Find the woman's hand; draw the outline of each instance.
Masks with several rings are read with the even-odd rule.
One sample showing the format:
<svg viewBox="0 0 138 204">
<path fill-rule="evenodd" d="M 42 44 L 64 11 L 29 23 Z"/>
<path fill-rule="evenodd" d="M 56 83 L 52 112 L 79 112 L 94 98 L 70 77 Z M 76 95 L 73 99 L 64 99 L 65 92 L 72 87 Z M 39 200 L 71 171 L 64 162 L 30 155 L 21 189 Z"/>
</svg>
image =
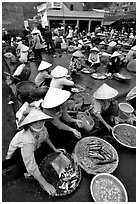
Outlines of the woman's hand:
<svg viewBox="0 0 138 204">
<path fill-rule="evenodd" d="M 56 194 L 56 190 L 53 185 L 49 184 L 50 183 L 46 183 L 46 185 L 42 187 L 49 195 L 50 196 L 54 196 Z"/>
<path fill-rule="evenodd" d="M 112 132 L 113 128 L 112 126 L 111 128 L 111 126 L 107 124 L 106 126 L 109 132 L 111 130 Z"/>
<path fill-rule="evenodd" d="M 60 153 L 66 153 L 66 150 L 65 149 L 57 148 L 59 149 L 55 149 L 55 152 Z"/>
<path fill-rule="evenodd" d="M 78 138 L 79 140 L 81 137 L 81 133 L 75 129 L 72 128 L 71 131 L 73 132 L 74 136 Z"/>
</svg>

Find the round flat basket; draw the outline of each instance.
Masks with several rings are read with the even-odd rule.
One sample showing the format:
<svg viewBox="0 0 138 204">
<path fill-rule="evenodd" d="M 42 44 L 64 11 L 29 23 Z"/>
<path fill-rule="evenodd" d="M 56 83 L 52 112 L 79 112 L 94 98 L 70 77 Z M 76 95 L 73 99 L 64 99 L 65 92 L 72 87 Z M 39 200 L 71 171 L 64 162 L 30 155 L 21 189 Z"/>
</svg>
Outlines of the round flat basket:
<svg viewBox="0 0 138 204">
<path fill-rule="evenodd" d="M 16 84 L 16 87 L 17 93 L 23 96 L 29 96 L 30 92 L 36 88 L 36 87 L 35 83 L 27 81 L 21 81 L 23 82 L 18 82 L 20 83 Z"/>
<path fill-rule="evenodd" d="M 80 71 L 85 74 L 90 74 L 91 72 L 89 68 L 84 68 Z"/>
<path fill-rule="evenodd" d="M 127 75 L 120 75 L 119 73 L 115 73 L 113 76 L 114 79 L 123 83 L 124 82 L 125 83 L 129 83 L 131 81 L 132 77 Z"/>
<path fill-rule="evenodd" d="M 91 136 L 90 137 L 86 137 L 80 140 L 75 147 L 75 154 L 77 158 L 78 162 L 78 163 L 88 174 L 92 174 L 95 175 L 99 173 L 111 173 L 117 168 L 119 161 L 119 157 L 117 152 L 111 144 L 100 138 Z"/>
<path fill-rule="evenodd" d="M 81 169 L 78 165 L 76 166 L 72 157 L 68 153 L 64 154 L 62 154 L 54 152 L 45 157 L 41 163 L 39 168 L 43 176 L 46 180 L 46 181 L 50 183 L 54 186 L 56 190 L 56 195 L 54 196 L 64 196 L 70 194 L 79 186 L 81 179 Z M 66 159 L 63 161 L 60 157 L 61 155 L 65 157 Z M 64 169 L 66 161 L 64 161 L 67 160 L 68 160 L 69 166 L 68 164 Z"/>
<path fill-rule="evenodd" d="M 129 148 L 136 148 L 136 127 L 129 124 L 125 124 L 126 123 L 122 124 L 119 124 L 115 126 L 114 127 L 112 131 L 112 134 L 116 141 L 120 143 L 122 145 Z"/>
<path fill-rule="evenodd" d="M 107 78 L 108 77 L 104 74 L 98 73 L 94 73 L 90 75 L 92 76 L 91 77 L 98 80 L 103 80 Z"/>
</svg>

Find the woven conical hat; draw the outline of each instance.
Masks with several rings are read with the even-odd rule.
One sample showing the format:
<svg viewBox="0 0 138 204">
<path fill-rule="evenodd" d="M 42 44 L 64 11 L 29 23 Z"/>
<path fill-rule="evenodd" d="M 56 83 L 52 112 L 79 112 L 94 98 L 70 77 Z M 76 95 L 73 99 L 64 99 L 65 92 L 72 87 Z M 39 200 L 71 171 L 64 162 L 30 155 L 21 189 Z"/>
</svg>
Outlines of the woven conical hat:
<svg viewBox="0 0 138 204">
<path fill-rule="evenodd" d="M 102 45 L 106 45 L 107 44 L 103 41 L 102 41 L 98 44 Z"/>
<path fill-rule="evenodd" d="M 67 91 L 60 89 L 52 87 L 50 87 L 46 94 L 44 99 L 42 103 L 42 107 L 45 108 L 53 108 L 58 106 L 62 104 L 69 98 L 71 93 L 68 91 Z"/>
<path fill-rule="evenodd" d="M 94 93 L 93 96 L 94 98 L 103 100 L 104 99 L 109 99 L 113 98 L 118 95 L 118 91 L 115 89 L 104 83 L 104 84 L 97 89 Z"/>
<path fill-rule="evenodd" d="M 117 46 L 116 45 L 117 43 L 115 41 L 111 41 L 108 45 L 111 47 Z"/>
<path fill-rule="evenodd" d="M 38 71 L 44 70 L 50 67 L 51 66 L 53 65 L 45 61 L 41 61 L 41 62 L 38 68 Z"/>
<path fill-rule="evenodd" d="M 60 78 L 66 76 L 68 73 L 68 69 L 58 65 L 58 66 L 55 67 L 51 72 L 51 76 L 55 78 Z"/>
<path fill-rule="evenodd" d="M 111 55 L 111 58 L 121 56 L 121 54 L 116 51 Z"/>
<path fill-rule="evenodd" d="M 131 50 L 136 51 L 136 46 L 133 46 L 131 49 Z"/>
<path fill-rule="evenodd" d="M 72 54 L 72 56 L 79 57 L 83 57 L 85 56 L 81 53 L 82 52 L 78 50 Z"/>
<path fill-rule="evenodd" d="M 99 50 L 95 47 L 90 50 L 93 51 L 99 52 Z"/>
<path fill-rule="evenodd" d="M 42 120 L 50 120 L 53 118 L 51 116 L 47 115 L 41 111 L 35 108 L 31 109 L 29 113 L 23 120 L 24 121 L 20 121 L 18 125 L 20 126 L 18 127 L 21 127 L 25 125 L 30 124 L 30 123 Z"/>
</svg>

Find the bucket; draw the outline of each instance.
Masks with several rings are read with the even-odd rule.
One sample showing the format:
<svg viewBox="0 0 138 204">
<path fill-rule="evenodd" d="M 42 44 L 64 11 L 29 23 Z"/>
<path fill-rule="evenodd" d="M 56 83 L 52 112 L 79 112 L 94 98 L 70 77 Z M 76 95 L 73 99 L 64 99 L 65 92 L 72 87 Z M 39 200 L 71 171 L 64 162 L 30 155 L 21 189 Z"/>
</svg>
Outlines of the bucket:
<svg viewBox="0 0 138 204">
<path fill-rule="evenodd" d="M 61 49 L 63 50 L 67 50 L 68 46 L 67 47 L 67 43 L 61 43 Z"/>
<path fill-rule="evenodd" d="M 124 119 L 128 119 L 131 115 L 133 113 L 134 109 L 130 104 L 126 103 L 119 103 L 119 116 L 120 118 L 126 120 Z"/>
</svg>

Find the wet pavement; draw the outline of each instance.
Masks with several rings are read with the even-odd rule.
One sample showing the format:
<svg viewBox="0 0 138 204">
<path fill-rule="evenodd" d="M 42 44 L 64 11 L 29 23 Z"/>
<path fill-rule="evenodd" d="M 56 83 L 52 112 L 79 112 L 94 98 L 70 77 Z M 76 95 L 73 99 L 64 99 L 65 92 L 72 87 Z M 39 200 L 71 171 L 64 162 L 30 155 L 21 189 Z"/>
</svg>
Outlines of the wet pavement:
<svg viewBox="0 0 138 204">
<path fill-rule="evenodd" d="M 54 198 L 49 198 L 46 192 L 44 192 L 36 181 L 32 180 L 28 180 L 23 177 L 14 176 L 12 177 L 8 176 L 2 178 L 2 201 L 5 202 L 93 202 L 90 192 L 90 182 L 94 175 L 89 175 L 82 169 L 82 179 L 79 186 L 73 193 L 69 195 L 64 197 Z M 114 146 L 118 152 L 119 156 L 119 164 L 113 175 L 120 179 L 125 186 L 127 190 L 130 202 L 136 202 L 136 185 L 136 163 L 135 161 L 136 157 L 135 150 L 129 150 L 113 142 L 113 146 Z M 10 142 L 16 131 L 16 127 L 14 115 L 11 105 L 8 105 L 9 100 L 8 87 L 3 79 L 2 88 L 2 149 L 2 159 L 5 158 L 9 142 Z M 132 79 L 130 83 L 121 83 L 113 79 L 100 80 L 96 80 L 91 77 L 90 74 L 86 74 L 80 73 L 80 75 L 73 78 L 76 84 L 79 84 L 83 86 L 92 94 L 102 83 L 106 83 L 114 88 L 115 88 L 119 91 L 118 101 L 124 101 L 127 94 L 136 84 L 136 73 L 129 73 L 132 75 Z M 56 65 L 60 65 L 68 68 L 70 60 L 72 54 L 63 52 L 61 57 L 57 52 L 55 57 L 53 57 L 53 54 L 43 54 L 43 60 L 44 60 L 52 64 L 52 70 Z M 37 64 L 34 62 L 29 62 L 31 69 L 31 75 L 29 79 L 30 81 L 34 81 L 34 79 L 37 74 Z M 103 130 L 96 133 L 100 138 L 104 135 L 109 134 L 107 130 Z M 9 67 L 13 70 L 13 65 Z"/>
</svg>

